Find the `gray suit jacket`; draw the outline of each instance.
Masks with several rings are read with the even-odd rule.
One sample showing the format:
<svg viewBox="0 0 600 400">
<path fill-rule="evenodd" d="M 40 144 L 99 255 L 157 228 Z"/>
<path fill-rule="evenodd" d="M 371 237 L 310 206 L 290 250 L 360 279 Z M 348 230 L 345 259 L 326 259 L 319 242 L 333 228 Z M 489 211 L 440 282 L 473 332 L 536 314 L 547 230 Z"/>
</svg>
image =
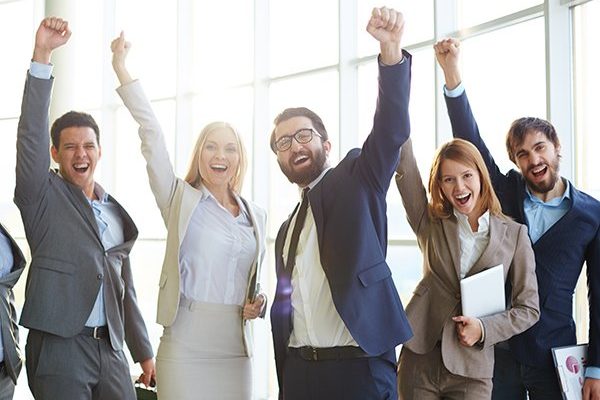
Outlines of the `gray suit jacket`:
<svg viewBox="0 0 600 400">
<path fill-rule="evenodd" d="M 0 225 L 0 231 L 10 240 L 11 244 L 14 262 L 10 273 L 0 279 L 0 329 L 2 333 L 2 343 L 4 350 L 4 358 L 5 368 L 15 385 L 22 366 L 21 352 L 19 346 L 19 341 L 17 319 L 14 301 L 14 295 L 12 289 L 21 275 L 25 267 L 25 259 L 21 251 L 15 242 L 2 225 Z"/>
<path fill-rule="evenodd" d="M 405 309 L 415 336 L 404 345 L 414 353 L 425 354 L 432 350 L 437 342 L 441 340 L 441 350 L 444 366 L 454 374 L 474 378 L 492 378 L 494 362 L 493 345 L 528 329 L 539 319 L 539 305 L 534 257 L 526 227 L 511 220 L 490 215 L 489 243 L 466 276 L 470 276 L 496 265 L 503 264 L 505 280 L 510 280 L 513 288 L 511 302 L 504 312 L 480 318 L 484 326 L 485 336 L 483 345 L 467 347 L 459 343 L 452 317 L 461 314 L 460 277 L 460 247 L 457 218 L 453 215 L 446 219 L 431 218 L 428 211 L 428 200 L 412 150 L 410 138 L 402 147 L 396 178 L 409 223 L 416 234 L 419 246 L 423 254 L 423 277 L 415 289 L 414 294 Z"/>
<path fill-rule="evenodd" d="M 72 337 L 81 331 L 93 307 L 101 283 L 103 283 L 105 304 L 111 344 L 115 351 L 121 350 L 125 339 L 135 362 L 151 358 L 153 354 L 142 316 L 138 308 L 129 260 L 129 253 L 138 233 L 135 225 L 124 209 L 109 195 L 109 201 L 117 205 L 122 219 L 125 242 L 108 250 L 103 247 L 93 211 L 81 189 L 64 180 L 54 172 L 50 170 L 48 114 L 53 79 L 38 79 L 28 74 L 24 91 L 21 116 L 18 124 L 15 202 L 20 210 L 32 256 L 31 266 L 28 274 L 24 305 L 20 322 L 23 326 L 63 337 Z"/>
</svg>

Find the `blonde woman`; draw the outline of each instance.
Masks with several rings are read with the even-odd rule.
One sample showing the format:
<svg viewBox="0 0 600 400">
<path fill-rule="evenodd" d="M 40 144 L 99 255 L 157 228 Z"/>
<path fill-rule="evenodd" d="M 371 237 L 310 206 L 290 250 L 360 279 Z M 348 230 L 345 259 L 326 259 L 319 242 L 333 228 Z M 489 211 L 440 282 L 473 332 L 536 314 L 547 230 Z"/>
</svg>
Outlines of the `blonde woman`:
<svg viewBox="0 0 600 400">
<path fill-rule="evenodd" d="M 139 127 L 143 155 L 146 160 L 150 185 L 168 231 L 166 250 L 159 286 L 157 322 L 164 327 L 157 355 L 157 384 L 159 397 L 164 400 L 207 399 L 250 399 L 252 394 L 251 352 L 247 320 L 264 315 L 265 296 L 258 292 L 258 277 L 263 256 L 266 216 L 263 210 L 240 196 L 246 165 L 246 156 L 240 136 L 232 126 L 224 122 L 211 123 L 204 128 L 197 139 L 185 179 L 176 178 L 167 152 L 161 128 L 142 89 L 140 82 L 131 78 L 125 63 L 130 46 L 122 34 L 111 43 L 114 70 L 121 84 L 117 91 Z"/>
<path fill-rule="evenodd" d="M 494 358 L 494 345 L 530 328 L 539 319 L 539 305 L 534 257 L 526 227 L 511 220 L 502 214 L 500 204 L 493 190 L 487 169 L 479 152 L 472 144 L 460 139 L 455 139 L 441 146 L 436 155 L 430 172 L 429 187 L 431 198 L 429 202 L 416 164 L 410 139 L 402 146 L 396 180 L 410 225 L 417 237 L 419 246 L 423 254 L 423 276 L 406 308 L 406 312 L 415 336 L 403 346 L 400 357 L 398 378 L 400 398 L 404 400 L 455 399 L 478 400 L 491 398 Z M 460 279 L 500 264 L 504 265 L 504 279 L 510 281 L 512 288 L 510 303 L 505 311 L 478 319 L 462 315 L 460 299 Z"/>
</svg>

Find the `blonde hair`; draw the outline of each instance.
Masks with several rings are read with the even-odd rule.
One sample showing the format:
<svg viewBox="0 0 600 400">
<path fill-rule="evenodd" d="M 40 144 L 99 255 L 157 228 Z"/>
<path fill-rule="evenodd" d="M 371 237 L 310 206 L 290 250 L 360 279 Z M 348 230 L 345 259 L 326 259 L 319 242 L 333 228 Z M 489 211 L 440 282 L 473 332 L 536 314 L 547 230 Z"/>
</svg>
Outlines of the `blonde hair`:
<svg viewBox="0 0 600 400">
<path fill-rule="evenodd" d="M 450 202 L 443 193 L 441 186 L 441 169 L 443 161 L 448 160 L 452 160 L 473 168 L 479 172 L 481 191 L 477 207 L 483 212 L 488 209 L 490 214 L 497 216 L 504 217 L 500 203 L 494 191 L 489 173 L 481 155 L 477 148 L 469 142 L 461 139 L 453 139 L 440 147 L 437 151 L 431 167 L 429 181 L 429 190 L 431 197 L 429 209 L 431 215 L 435 218 L 444 219 L 450 217 L 453 213 L 453 208 Z"/>
<path fill-rule="evenodd" d="M 220 129 L 229 129 L 235 136 L 239 151 L 239 162 L 238 167 L 229 185 L 231 190 L 238 194 L 240 194 L 242 188 L 243 182 L 247 168 L 247 154 L 239 133 L 232 125 L 226 122 L 216 121 L 206 125 L 199 134 L 194 147 L 189 164 L 188 170 L 185 177 L 185 181 L 198 189 L 203 180 L 198 167 L 198 159 L 209 134 L 214 131 Z"/>
</svg>

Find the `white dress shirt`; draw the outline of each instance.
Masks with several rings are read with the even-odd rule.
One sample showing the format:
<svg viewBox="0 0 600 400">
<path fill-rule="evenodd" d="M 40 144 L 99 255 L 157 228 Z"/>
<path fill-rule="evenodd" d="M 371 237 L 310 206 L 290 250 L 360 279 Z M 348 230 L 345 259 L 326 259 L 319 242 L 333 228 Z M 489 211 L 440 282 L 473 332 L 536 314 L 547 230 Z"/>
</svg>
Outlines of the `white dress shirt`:
<svg viewBox="0 0 600 400">
<path fill-rule="evenodd" d="M 478 218 L 478 228 L 477 232 L 473 232 L 468 221 L 467 216 L 454 210 L 454 214 L 458 221 L 458 230 L 461 250 L 460 251 L 460 274 L 459 278 L 463 279 L 483 253 L 489 242 L 489 211 L 487 211 Z"/>
<path fill-rule="evenodd" d="M 181 244 L 179 258 L 182 295 L 189 299 L 202 302 L 222 304 L 244 305 L 248 278 L 255 256 L 257 243 L 249 214 L 239 197 L 235 195 L 240 211 L 239 216 L 234 216 L 216 200 L 206 188 L 202 187 L 202 196 L 191 216 L 184 239 Z"/>
<path fill-rule="evenodd" d="M 295 347 L 310 346 L 315 347 L 358 346 L 345 325 L 334 305 L 329 284 L 320 261 L 320 253 L 316 225 L 309 203 L 305 223 L 298 240 L 297 255 L 291 281 L 292 291 L 291 298 L 293 318 L 293 329 L 290 336 L 289 347 Z M 283 249 L 284 264 L 287 262 L 287 255 L 296 215 L 295 214 L 290 223 Z M 329 169 L 325 169 L 319 177 L 309 184 L 310 188 L 314 187 L 322 178 Z"/>
</svg>

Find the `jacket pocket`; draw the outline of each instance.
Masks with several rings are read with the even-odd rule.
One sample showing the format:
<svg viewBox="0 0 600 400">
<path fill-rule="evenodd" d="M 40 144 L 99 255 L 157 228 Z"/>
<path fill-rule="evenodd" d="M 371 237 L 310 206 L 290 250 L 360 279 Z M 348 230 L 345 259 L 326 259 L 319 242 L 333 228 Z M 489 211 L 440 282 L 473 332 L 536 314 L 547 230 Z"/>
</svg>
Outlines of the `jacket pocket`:
<svg viewBox="0 0 600 400">
<path fill-rule="evenodd" d="M 385 261 L 379 263 L 360 273 L 359 272 L 358 278 L 364 287 L 367 287 L 384 279 L 391 277 L 391 271 L 385 262 Z"/>
<path fill-rule="evenodd" d="M 64 274 L 72 275 L 75 270 L 75 265 L 69 262 L 45 257 L 36 257 L 32 263 L 31 268 L 36 268 L 48 270 Z"/>
</svg>

